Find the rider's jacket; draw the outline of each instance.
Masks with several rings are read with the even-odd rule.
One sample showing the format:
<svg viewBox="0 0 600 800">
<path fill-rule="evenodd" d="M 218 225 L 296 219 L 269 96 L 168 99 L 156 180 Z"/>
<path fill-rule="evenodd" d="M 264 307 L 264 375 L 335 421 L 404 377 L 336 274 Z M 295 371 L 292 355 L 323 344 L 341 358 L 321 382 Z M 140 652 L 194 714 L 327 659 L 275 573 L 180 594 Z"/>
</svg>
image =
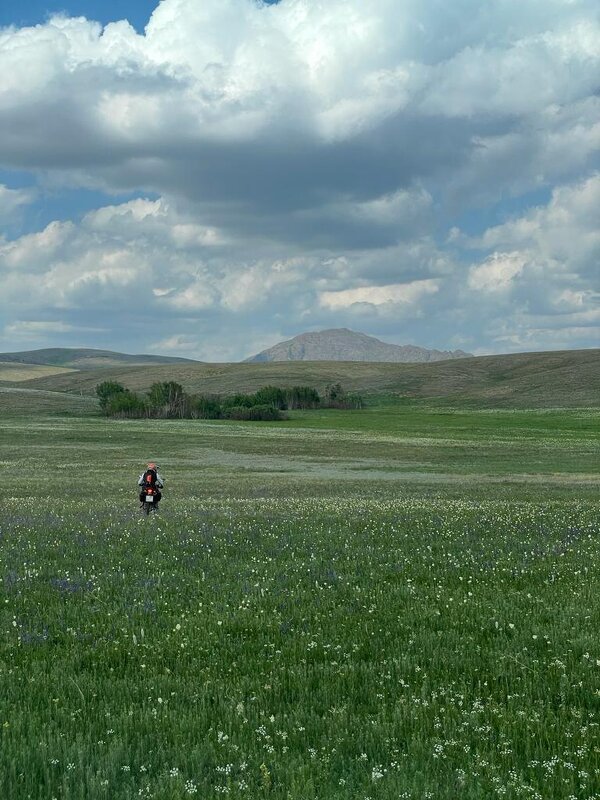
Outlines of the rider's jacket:
<svg viewBox="0 0 600 800">
<path fill-rule="evenodd" d="M 158 472 L 157 474 L 157 479 L 156 484 L 158 488 L 164 488 L 164 482 L 160 474 Z M 146 472 L 146 469 L 139 477 L 138 482 L 138 486 L 142 486 L 143 484 L 143 479 Z"/>
</svg>

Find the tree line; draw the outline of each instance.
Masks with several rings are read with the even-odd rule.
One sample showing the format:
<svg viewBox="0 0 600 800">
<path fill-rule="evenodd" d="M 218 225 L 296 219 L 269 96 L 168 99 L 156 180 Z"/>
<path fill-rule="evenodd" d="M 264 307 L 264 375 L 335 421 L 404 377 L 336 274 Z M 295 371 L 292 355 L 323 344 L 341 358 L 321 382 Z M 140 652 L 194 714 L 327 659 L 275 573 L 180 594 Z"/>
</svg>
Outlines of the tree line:
<svg viewBox="0 0 600 800">
<path fill-rule="evenodd" d="M 321 396 L 315 388 L 304 386 L 282 387 L 266 386 L 253 393 L 240 392 L 225 396 L 186 393 L 181 385 L 173 381 L 154 383 L 146 394 L 136 393 L 113 381 L 106 381 L 95 387 L 101 409 L 106 416 L 125 418 L 210 419 L 260 420 L 269 421 L 284 419 L 285 410 L 327 408 L 350 409 L 362 408 L 364 402 L 359 394 L 346 392 L 339 383 L 328 385 Z"/>
</svg>

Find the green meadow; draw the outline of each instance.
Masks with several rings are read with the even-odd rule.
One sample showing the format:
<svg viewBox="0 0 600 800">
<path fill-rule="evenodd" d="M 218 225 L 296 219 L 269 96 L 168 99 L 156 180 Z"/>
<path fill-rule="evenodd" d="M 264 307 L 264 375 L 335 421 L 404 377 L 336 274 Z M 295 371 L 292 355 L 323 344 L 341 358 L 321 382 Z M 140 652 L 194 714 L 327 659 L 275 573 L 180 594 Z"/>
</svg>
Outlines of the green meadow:
<svg viewBox="0 0 600 800">
<path fill-rule="evenodd" d="M 102 419 L 92 399 L 49 392 L 0 391 L 0 609 L 0 797 L 20 800 L 272 798 L 279 800 L 359 800 L 513 798 L 600 798 L 600 538 L 599 413 L 595 409 L 501 411 L 434 408 L 380 398 L 363 410 L 294 412 L 282 423 Z M 157 460 L 167 483 L 159 513 L 144 519 L 137 508 L 136 478 L 149 459 Z"/>
</svg>

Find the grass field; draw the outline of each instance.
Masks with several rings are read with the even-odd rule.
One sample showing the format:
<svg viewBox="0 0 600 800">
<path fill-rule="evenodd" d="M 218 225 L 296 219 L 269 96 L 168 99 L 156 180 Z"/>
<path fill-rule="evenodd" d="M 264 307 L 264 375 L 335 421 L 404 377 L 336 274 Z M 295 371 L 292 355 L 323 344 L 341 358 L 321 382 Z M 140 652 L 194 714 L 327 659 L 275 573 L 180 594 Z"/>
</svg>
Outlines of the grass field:
<svg viewBox="0 0 600 800">
<path fill-rule="evenodd" d="M 89 396 L 68 394 L 56 392 L 23 388 L 18 385 L 0 386 L 0 415 L 7 418 L 25 415 L 26 418 L 35 419 L 40 416 L 58 415 L 62 417 L 70 415 L 80 416 L 88 414 L 98 415 L 98 404 L 96 398 Z"/>
<path fill-rule="evenodd" d="M 24 364 L 0 361 L 0 382 L 15 383 L 34 379 L 51 377 L 62 374 L 72 372 L 70 368 L 42 365 Z"/>
<path fill-rule="evenodd" d="M 67 800 L 94 799 L 273 798 L 279 800 L 359 800 L 513 798 L 600 798 L 600 589 L 599 416 L 597 410 L 491 412 L 383 405 L 358 412 L 299 412 L 283 423 L 116 421 L 98 418 L 86 398 L 68 398 L 70 416 L 62 415 L 56 395 L 33 392 L 27 407 L 21 394 L 1 394 L 0 443 L 0 565 L 3 638 L 0 653 L 0 797 Z M 136 478 L 149 458 L 158 459 L 167 481 L 161 513 L 142 519 L 136 507 Z"/>
</svg>

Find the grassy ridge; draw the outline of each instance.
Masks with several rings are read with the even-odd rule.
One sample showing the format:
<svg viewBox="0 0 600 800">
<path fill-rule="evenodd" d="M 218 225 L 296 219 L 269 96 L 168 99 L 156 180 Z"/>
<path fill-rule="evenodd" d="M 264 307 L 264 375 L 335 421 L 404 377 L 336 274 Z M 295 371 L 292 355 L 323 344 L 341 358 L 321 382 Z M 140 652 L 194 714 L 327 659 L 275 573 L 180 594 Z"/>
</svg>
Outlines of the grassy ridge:
<svg viewBox="0 0 600 800">
<path fill-rule="evenodd" d="M 16 363 L 12 362 L 4 362 L 0 361 L 0 382 L 9 383 L 15 383 L 32 380 L 38 378 L 43 378 L 68 373 L 74 371 L 68 368 L 42 365 Z"/>
<path fill-rule="evenodd" d="M 79 369 L 102 368 L 120 366 L 126 364 L 130 366 L 163 363 L 198 363 L 184 358 L 150 355 L 132 355 L 111 351 L 82 348 L 45 348 L 36 350 L 5 353 L 0 353 L 0 362 L 12 362 L 22 364 L 29 364 L 55 366 L 60 366 Z"/>
<path fill-rule="evenodd" d="M 396 364 L 341 362 L 299 362 L 256 364 L 177 364 L 146 367 L 124 367 L 85 371 L 34 380 L 28 383 L 28 387 L 56 391 L 92 393 L 98 383 L 109 378 L 122 383 L 134 391 L 145 391 L 156 381 L 176 380 L 189 392 L 226 393 L 237 391 L 255 391 L 266 384 L 285 385 L 301 384 L 315 386 L 320 392 L 330 382 L 341 382 L 346 390 L 377 394 L 390 394 L 412 400 L 480 407 L 528 408 L 577 407 L 598 407 L 600 394 L 600 349 L 471 358 L 426 364 Z"/>
</svg>

